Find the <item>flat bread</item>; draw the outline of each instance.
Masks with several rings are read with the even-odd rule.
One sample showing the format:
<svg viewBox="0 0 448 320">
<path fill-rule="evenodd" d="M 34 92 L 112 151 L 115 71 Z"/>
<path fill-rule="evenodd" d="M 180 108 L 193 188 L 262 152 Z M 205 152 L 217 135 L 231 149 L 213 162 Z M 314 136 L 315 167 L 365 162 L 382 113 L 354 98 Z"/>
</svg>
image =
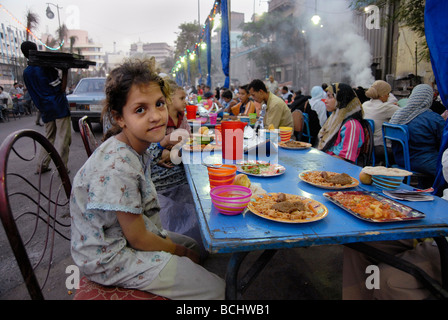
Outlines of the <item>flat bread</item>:
<svg viewBox="0 0 448 320">
<path fill-rule="evenodd" d="M 389 168 L 382 166 L 377 166 L 373 167 L 369 166 L 367 166 L 363 168 L 361 172 L 368 173 L 366 174 L 373 175 L 396 176 L 398 177 L 403 176 L 407 176 L 412 175 L 412 172 L 409 172 L 409 171 L 396 168 Z"/>
</svg>

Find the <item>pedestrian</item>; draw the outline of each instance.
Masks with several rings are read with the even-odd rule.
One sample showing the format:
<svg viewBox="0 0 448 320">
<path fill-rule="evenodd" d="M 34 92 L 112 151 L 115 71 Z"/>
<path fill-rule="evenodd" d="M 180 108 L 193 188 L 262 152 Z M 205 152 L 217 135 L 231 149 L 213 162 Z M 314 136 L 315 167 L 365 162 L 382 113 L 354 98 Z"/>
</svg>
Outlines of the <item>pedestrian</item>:
<svg viewBox="0 0 448 320">
<path fill-rule="evenodd" d="M 0 118 L 3 122 L 4 120 L 4 115 L 7 113 L 8 109 L 8 108 L 12 107 L 13 104 L 11 96 L 5 91 L 4 90 L 2 86 L 0 86 Z"/>
<path fill-rule="evenodd" d="M 13 101 L 13 108 L 14 114 L 19 115 L 21 115 L 25 113 L 22 105 L 23 97 L 24 93 L 18 82 L 15 82 L 12 89 L 11 89 L 9 93 Z"/>
<path fill-rule="evenodd" d="M 66 90 L 68 70 L 66 69 L 62 70 L 62 76 L 60 79 L 58 70 L 52 67 L 45 67 L 28 65 L 23 74 L 25 84 L 36 107 L 40 111 L 44 124 L 46 137 L 55 147 L 62 159 L 69 172 L 68 166 L 69 150 L 71 142 L 71 121 L 69 105 L 66 96 Z M 43 173 L 49 171 L 50 156 L 42 148 L 36 173 Z M 37 46 L 34 42 L 26 41 L 21 44 L 21 49 L 25 57 L 28 59 L 30 50 L 37 50 Z"/>
<path fill-rule="evenodd" d="M 92 281 L 108 286 L 118 286 L 146 291 L 172 299 L 224 299 L 225 281 L 198 264 L 199 253 L 196 241 L 189 237 L 164 230 L 161 225 L 159 212 L 160 206 L 154 185 L 151 180 L 150 162 L 158 160 L 151 158 L 148 148 L 151 144 L 161 142 L 165 136 L 168 118 L 166 102 L 171 93 L 167 84 L 155 71 L 153 64 L 147 60 L 129 60 L 112 70 L 107 79 L 105 90 L 106 94 L 105 107 L 112 116 L 120 131 L 103 142 L 88 159 L 74 177 L 70 209 L 72 221 L 72 258 L 85 276 Z"/>
</svg>

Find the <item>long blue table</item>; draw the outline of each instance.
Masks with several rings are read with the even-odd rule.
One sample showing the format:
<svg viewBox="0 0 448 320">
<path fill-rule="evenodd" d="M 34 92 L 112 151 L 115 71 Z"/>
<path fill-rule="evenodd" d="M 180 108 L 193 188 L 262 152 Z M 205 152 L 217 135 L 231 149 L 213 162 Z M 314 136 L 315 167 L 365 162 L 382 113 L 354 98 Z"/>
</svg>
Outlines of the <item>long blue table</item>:
<svg viewBox="0 0 448 320">
<path fill-rule="evenodd" d="M 320 202 L 328 208 L 329 214 L 322 220 L 310 223 L 290 224 L 267 220 L 249 212 L 235 216 L 227 216 L 219 213 L 211 202 L 207 169 L 202 164 L 193 164 L 192 158 L 188 159 L 184 164 L 195 202 L 204 246 L 211 253 L 233 253 L 227 271 L 227 299 L 237 299 L 237 291 L 236 279 L 239 266 L 248 252 L 265 249 L 264 259 L 256 263 L 261 269 L 278 249 L 330 244 L 344 244 L 364 252 L 369 253 L 362 243 L 372 241 L 407 239 L 434 237 L 440 240 L 440 249 L 444 251 L 442 255 L 442 264 L 448 264 L 444 237 L 448 235 L 448 202 L 436 196 L 434 201 L 426 202 L 413 202 L 403 201 L 403 203 L 426 214 L 425 219 L 403 222 L 381 223 L 367 222 L 353 216 L 328 200 L 323 196 L 323 192 L 332 191 L 315 187 L 301 180 L 298 176 L 301 171 L 315 170 L 345 173 L 357 179 L 362 168 L 328 155 L 314 148 L 302 150 L 290 150 L 279 148 L 278 154 L 260 158 L 273 161 L 278 155 L 278 162 L 286 168 L 286 172 L 281 176 L 263 178 L 250 176 L 251 183 L 260 183 L 263 189 L 269 192 L 281 192 L 300 195 Z M 359 186 L 350 190 L 382 192 L 374 186 L 360 184 Z M 213 158 L 217 164 L 221 162 L 221 153 L 215 153 L 207 157 L 208 162 Z M 444 271 L 444 288 L 448 289 L 448 274 Z M 197 163 L 201 154 L 194 154 Z M 254 271 L 252 277 L 259 272 Z"/>
</svg>

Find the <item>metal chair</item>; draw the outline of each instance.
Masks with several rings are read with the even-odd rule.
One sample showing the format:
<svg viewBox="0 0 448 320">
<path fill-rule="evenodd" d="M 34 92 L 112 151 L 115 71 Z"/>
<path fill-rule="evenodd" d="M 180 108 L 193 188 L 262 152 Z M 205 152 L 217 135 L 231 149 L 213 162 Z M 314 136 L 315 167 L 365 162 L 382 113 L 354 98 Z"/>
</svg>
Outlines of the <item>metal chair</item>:
<svg viewBox="0 0 448 320">
<path fill-rule="evenodd" d="M 302 137 L 307 138 L 308 138 L 308 142 L 311 143 L 312 137 L 310 132 L 309 117 L 308 113 L 303 113 L 304 126 L 303 130 Z"/>
<path fill-rule="evenodd" d="M 40 300 L 44 299 L 43 289 L 50 278 L 50 271 L 57 258 L 57 249 L 70 250 L 70 213 L 69 209 L 71 188 L 71 182 L 65 166 L 60 156 L 52 144 L 42 135 L 38 132 L 33 130 L 20 130 L 11 134 L 5 139 L 0 147 L 0 216 L 6 235 L 30 296 L 34 300 Z M 124 299 L 128 298 L 161 299 L 165 298 L 146 292 L 136 290 L 112 287 L 104 287 L 89 281 L 84 276 L 81 280 L 81 287 L 77 291 L 74 299 Z M 39 154 L 39 147 L 44 148 L 49 154 L 55 170 L 48 173 L 35 175 L 33 171 L 26 169 L 36 166 L 35 162 Z"/>
<path fill-rule="evenodd" d="M 385 151 L 385 155 L 386 167 L 390 167 L 390 166 L 399 168 L 404 169 L 411 172 L 416 176 L 426 176 L 425 174 L 421 173 L 411 170 L 411 166 L 409 148 L 409 131 L 407 125 L 392 124 L 385 121 L 382 126 L 383 140 Z M 387 149 L 387 145 L 386 143 L 388 139 L 396 142 L 400 144 L 403 150 L 404 168 L 403 168 L 396 164 L 392 165 L 389 162 Z M 411 176 L 406 177 L 406 184 L 411 184 Z"/>
<path fill-rule="evenodd" d="M 82 140 L 88 156 L 89 157 L 98 146 L 98 144 L 92 131 L 88 120 L 88 116 L 82 116 L 84 117 L 80 118 L 78 123 Z"/>
</svg>

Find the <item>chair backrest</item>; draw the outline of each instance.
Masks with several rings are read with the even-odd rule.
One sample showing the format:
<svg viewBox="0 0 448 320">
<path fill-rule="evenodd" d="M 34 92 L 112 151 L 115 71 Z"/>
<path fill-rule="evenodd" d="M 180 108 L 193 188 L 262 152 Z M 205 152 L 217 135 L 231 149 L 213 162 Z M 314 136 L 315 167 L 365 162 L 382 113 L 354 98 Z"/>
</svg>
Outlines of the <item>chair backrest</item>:
<svg viewBox="0 0 448 320">
<path fill-rule="evenodd" d="M 382 126 L 383 140 L 385 151 L 385 155 L 386 167 L 390 166 L 387 149 L 387 140 L 395 141 L 401 145 L 403 150 L 404 166 L 405 170 L 411 171 L 409 148 L 409 131 L 407 125 L 393 124 L 386 122 L 384 122 Z M 407 178 L 407 183 L 410 184 L 410 175 Z"/>
<path fill-rule="evenodd" d="M 302 136 L 306 138 L 308 138 L 308 142 L 311 143 L 312 136 L 311 135 L 310 130 L 309 117 L 308 113 L 303 113 L 304 125 L 303 132 Z"/>
<path fill-rule="evenodd" d="M 98 142 L 97 142 L 88 122 L 88 118 L 89 117 L 85 116 L 81 118 L 80 118 L 78 123 L 79 125 L 81 137 L 87 154 L 88 158 L 98 146 Z"/>
<path fill-rule="evenodd" d="M 373 132 L 371 124 L 366 119 L 363 119 L 359 120 L 363 129 L 364 135 L 364 141 L 360 151 L 360 153 L 355 163 L 359 166 L 364 167 L 372 164 L 372 156 L 374 153 L 373 136 Z"/>
<path fill-rule="evenodd" d="M 70 220 L 69 205 L 71 185 L 67 170 L 60 156 L 54 147 L 43 135 L 33 130 L 20 130 L 11 134 L 5 139 L 0 147 L 0 217 L 7 237 L 29 293 L 32 299 L 44 299 L 42 289 L 48 280 L 51 266 L 54 258 L 54 250 L 55 244 L 61 237 L 66 240 L 70 240 Z M 35 162 L 39 155 L 39 146 L 47 151 L 51 158 L 51 162 L 56 169 L 51 172 L 35 175 L 33 170 L 28 170 L 37 166 Z M 71 241 L 66 241 L 68 249 Z"/>
</svg>

